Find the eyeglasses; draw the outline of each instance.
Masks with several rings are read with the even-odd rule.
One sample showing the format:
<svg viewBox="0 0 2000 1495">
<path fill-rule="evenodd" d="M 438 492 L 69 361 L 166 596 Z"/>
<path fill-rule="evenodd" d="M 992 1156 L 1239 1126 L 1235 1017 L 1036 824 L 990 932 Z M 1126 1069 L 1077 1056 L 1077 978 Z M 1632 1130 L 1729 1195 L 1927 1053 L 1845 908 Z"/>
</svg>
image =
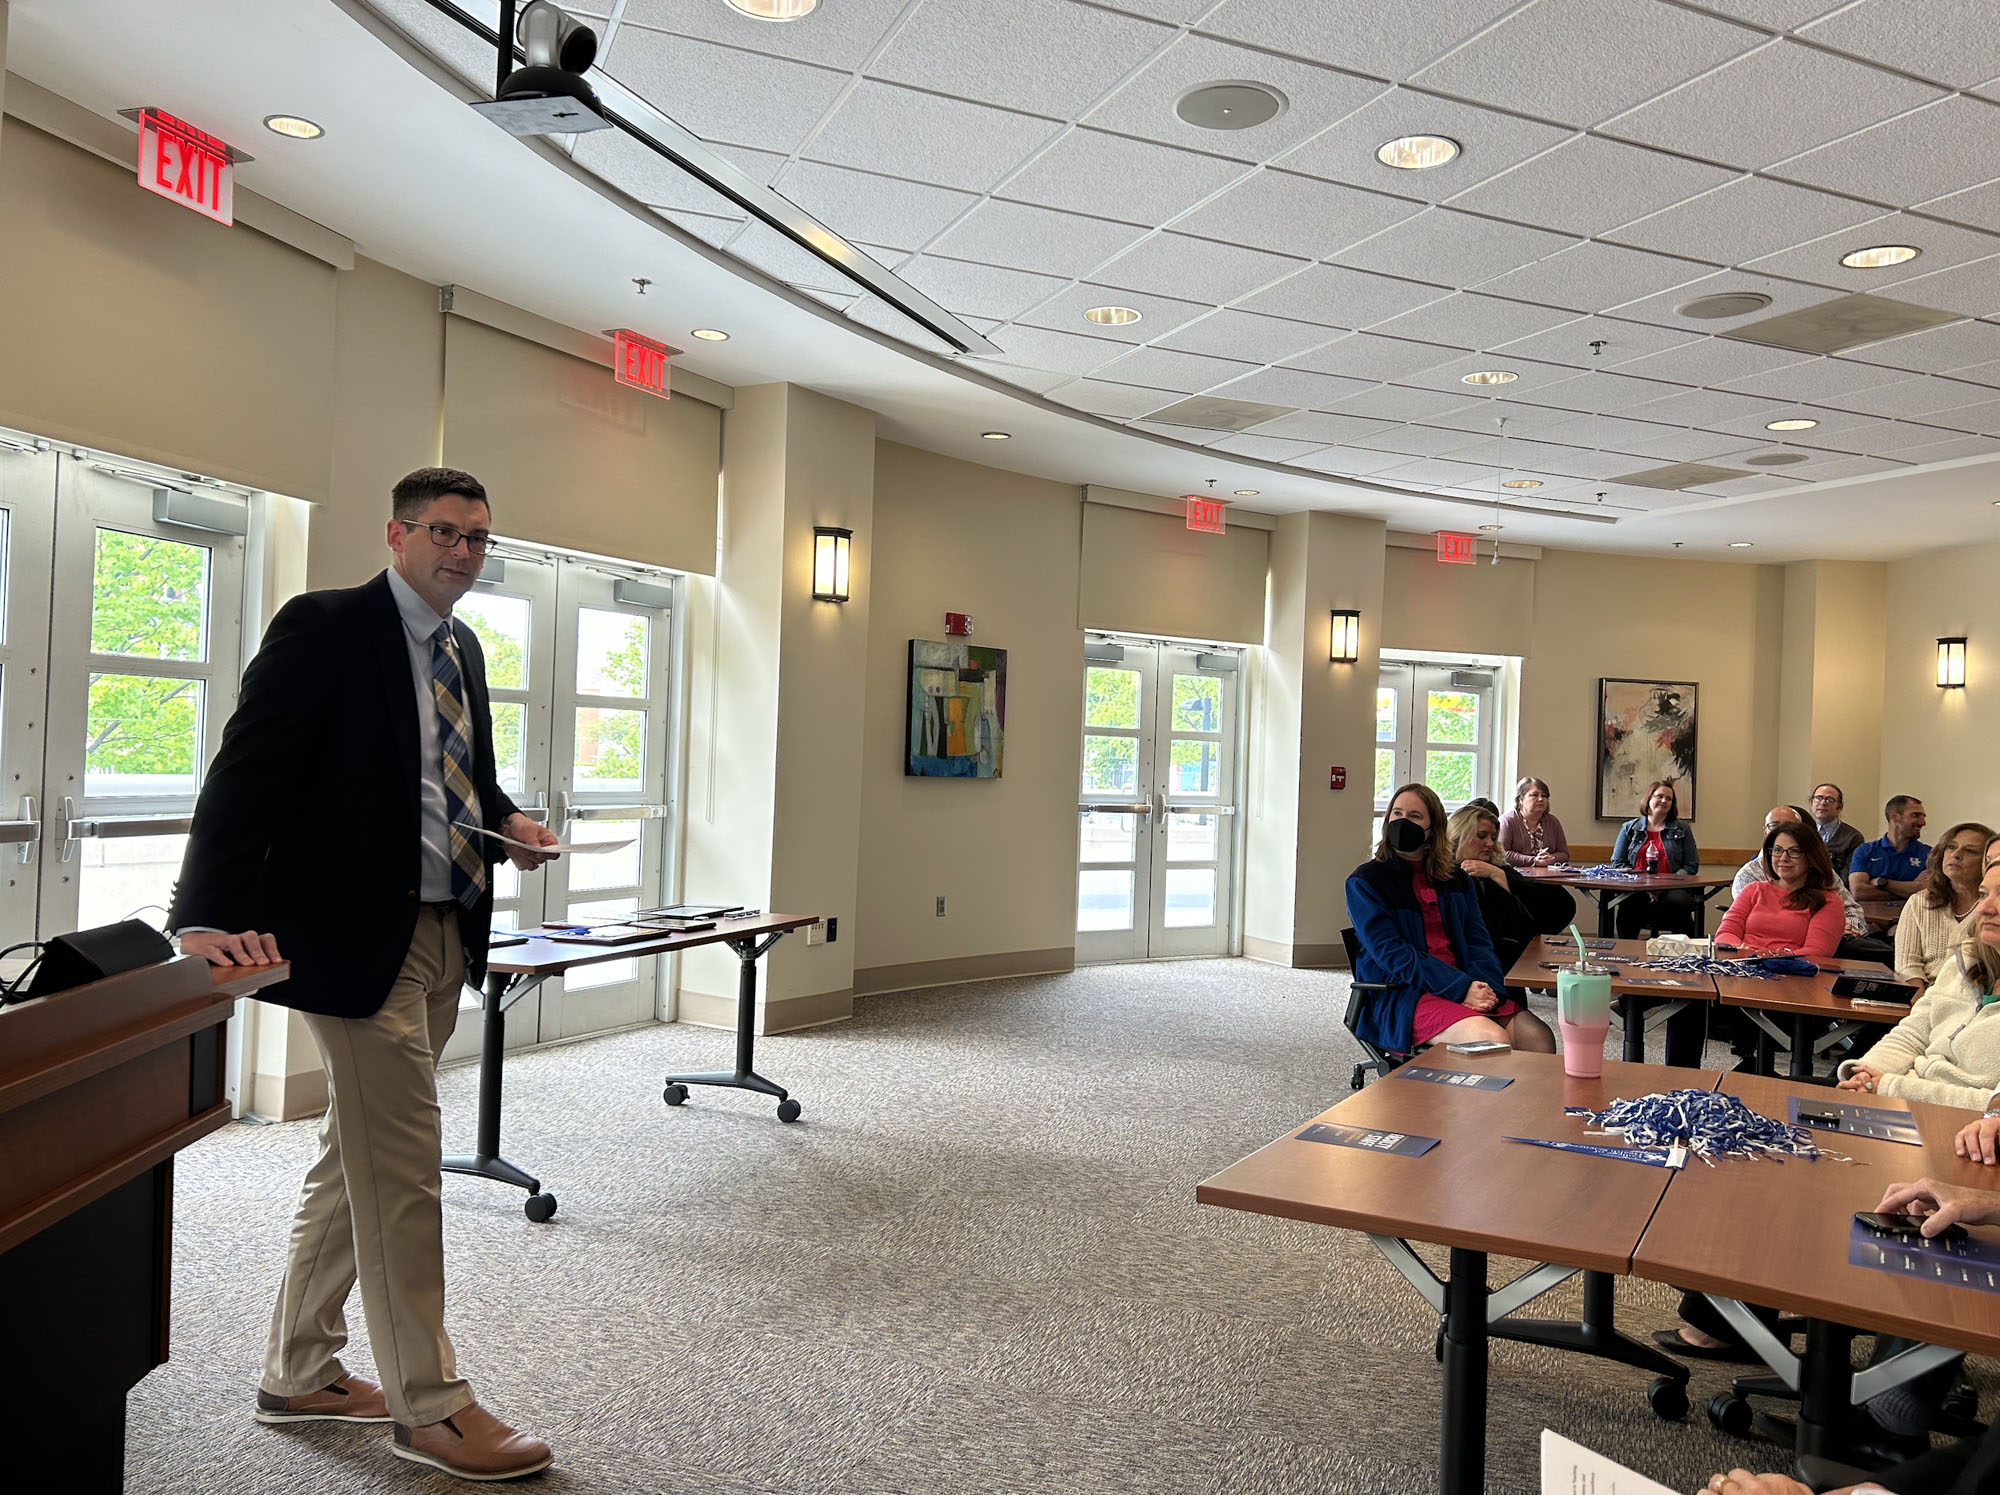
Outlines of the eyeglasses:
<svg viewBox="0 0 2000 1495">
<path fill-rule="evenodd" d="M 463 540 L 470 556 L 483 556 L 489 553 L 495 543 L 491 532 L 464 532 L 453 525 L 397 520 L 408 528 L 429 530 L 432 544 L 448 551 L 457 547 Z"/>
<path fill-rule="evenodd" d="M 1813 804 L 1837 804 L 1841 802 L 1838 796 L 1816 794 L 1810 797 Z"/>
<path fill-rule="evenodd" d="M 1773 848 L 1769 854 L 1772 861 L 1804 859 L 1806 853 L 1801 849 L 1793 847 L 1786 848 Z"/>
</svg>

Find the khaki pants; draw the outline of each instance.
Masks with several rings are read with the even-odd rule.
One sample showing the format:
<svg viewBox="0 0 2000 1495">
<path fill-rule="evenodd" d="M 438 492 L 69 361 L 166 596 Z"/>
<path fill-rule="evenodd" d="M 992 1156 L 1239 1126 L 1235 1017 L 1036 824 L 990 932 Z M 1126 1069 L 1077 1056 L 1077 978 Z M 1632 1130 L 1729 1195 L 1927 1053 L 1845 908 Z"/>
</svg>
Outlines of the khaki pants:
<svg viewBox="0 0 2000 1495">
<path fill-rule="evenodd" d="M 453 1349 L 444 1329 L 440 1113 L 435 1090 L 435 1064 L 454 1027 L 465 958 L 454 911 L 432 905 L 421 910 L 409 953 L 382 1009 L 365 1019 L 305 1016 L 329 1076 L 330 1104 L 320 1133 L 320 1153 L 306 1176 L 291 1232 L 285 1274 L 269 1330 L 262 1389 L 280 1396 L 299 1396 L 321 1389 L 346 1373 L 337 1356 L 347 1340 L 344 1305 L 357 1281 L 378 1373 L 394 1420 L 412 1426 L 437 1422 L 474 1402 L 470 1387 L 457 1375 Z"/>
</svg>

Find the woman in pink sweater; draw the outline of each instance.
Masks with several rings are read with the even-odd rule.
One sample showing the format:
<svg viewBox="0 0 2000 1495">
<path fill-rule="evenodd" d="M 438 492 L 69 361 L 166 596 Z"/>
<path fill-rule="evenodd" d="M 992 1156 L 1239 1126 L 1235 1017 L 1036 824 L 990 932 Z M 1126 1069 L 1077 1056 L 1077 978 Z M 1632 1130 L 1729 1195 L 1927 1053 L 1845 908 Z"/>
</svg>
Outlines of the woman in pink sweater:
<svg viewBox="0 0 2000 1495">
<path fill-rule="evenodd" d="M 1826 848 L 1818 835 L 1787 822 L 1766 834 L 1761 858 L 1768 880 L 1748 885 L 1729 907 L 1718 930 L 1717 943 L 1799 955 L 1813 959 L 1832 957 L 1844 931 L 1844 913 Z"/>
</svg>

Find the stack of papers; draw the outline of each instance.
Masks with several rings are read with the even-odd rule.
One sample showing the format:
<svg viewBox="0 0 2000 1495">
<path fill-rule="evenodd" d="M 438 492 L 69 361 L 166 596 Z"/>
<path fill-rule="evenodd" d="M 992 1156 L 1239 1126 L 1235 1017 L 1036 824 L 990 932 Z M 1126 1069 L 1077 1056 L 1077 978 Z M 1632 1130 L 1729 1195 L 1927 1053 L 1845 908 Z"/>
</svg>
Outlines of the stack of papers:
<svg viewBox="0 0 2000 1495">
<path fill-rule="evenodd" d="M 1541 1441 L 1541 1495 L 1678 1495 L 1672 1490 L 1638 1474 L 1589 1449 L 1544 1428 Z"/>
</svg>

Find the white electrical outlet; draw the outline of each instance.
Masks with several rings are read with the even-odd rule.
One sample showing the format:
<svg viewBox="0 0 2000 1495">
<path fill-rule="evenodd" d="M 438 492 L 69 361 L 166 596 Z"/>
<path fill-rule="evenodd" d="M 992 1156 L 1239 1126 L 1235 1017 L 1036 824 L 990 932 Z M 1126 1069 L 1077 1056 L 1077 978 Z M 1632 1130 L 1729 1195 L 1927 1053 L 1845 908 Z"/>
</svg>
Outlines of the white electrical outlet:
<svg viewBox="0 0 2000 1495">
<path fill-rule="evenodd" d="M 826 926 L 823 920 L 810 925 L 806 929 L 806 945 L 813 946 L 826 943 Z"/>
</svg>

